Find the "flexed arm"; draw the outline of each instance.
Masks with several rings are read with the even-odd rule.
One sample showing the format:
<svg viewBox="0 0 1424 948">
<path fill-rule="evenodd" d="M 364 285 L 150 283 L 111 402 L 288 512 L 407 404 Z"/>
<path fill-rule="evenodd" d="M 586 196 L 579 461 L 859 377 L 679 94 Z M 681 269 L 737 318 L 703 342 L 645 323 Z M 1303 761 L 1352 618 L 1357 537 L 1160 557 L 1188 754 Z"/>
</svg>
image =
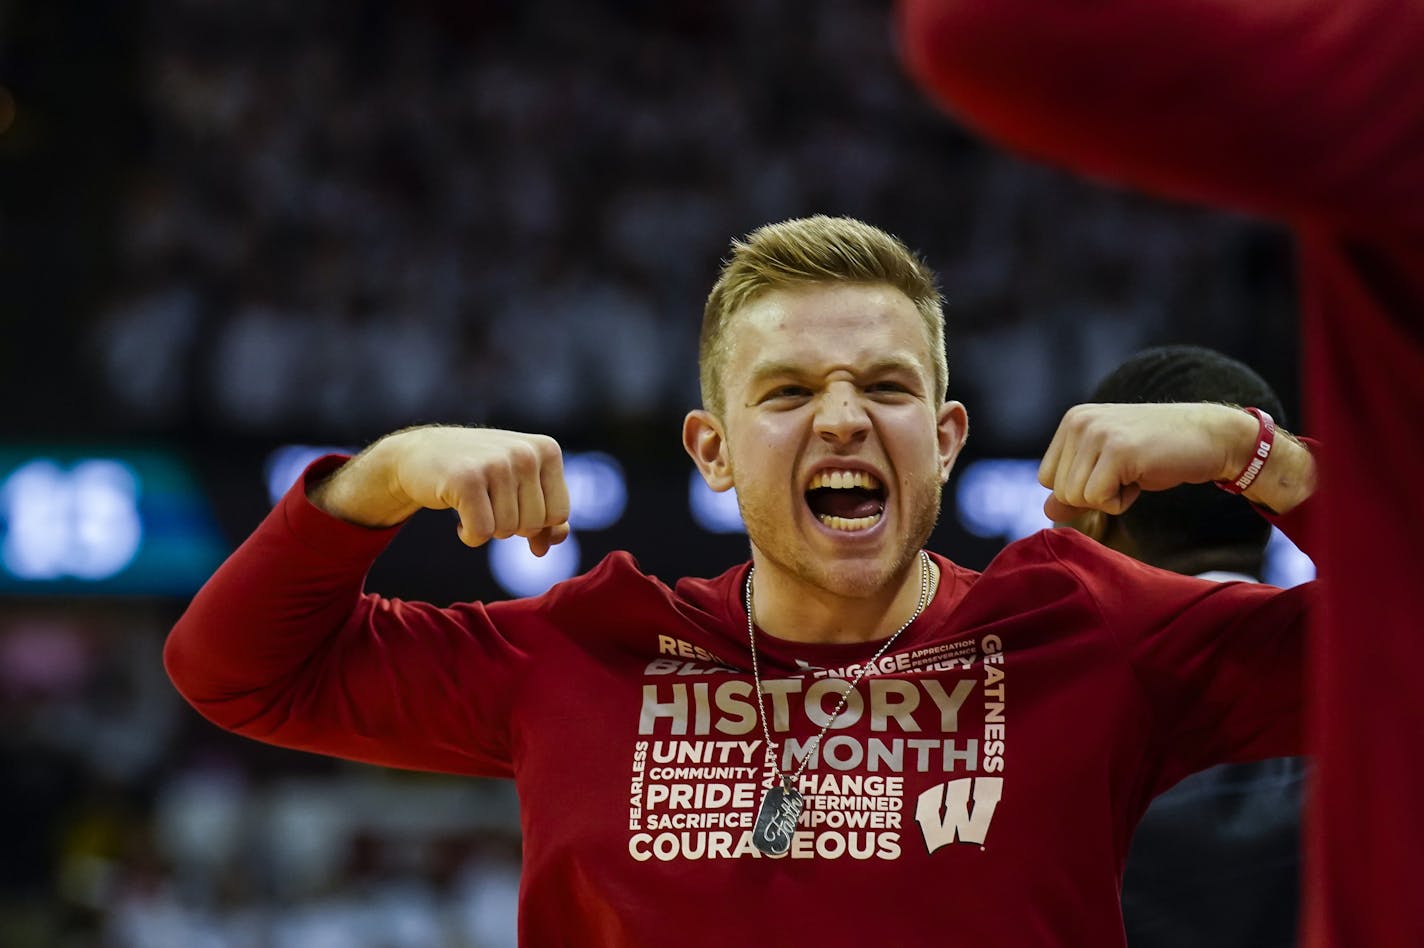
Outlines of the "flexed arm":
<svg viewBox="0 0 1424 948">
<path fill-rule="evenodd" d="M 1171 403 L 1167 404 L 1083 404 L 1066 412 L 1040 465 L 1039 481 L 1053 492 L 1045 502 L 1045 513 L 1054 521 L 1068 521 L 1087 508 L 1120 515 L 1144 491 L 1166 490 L 1181 484 L 1232 480 L 1248 466 L 1259 447 L 1257 418 L 1240 409 L 1216 403 Z M 1269 456 L 1244 494 L 1247 499 L 1278 514 L 1286 514 L 1308 498 L 1316 487 L 1316 462 L 1308 448 L 1284 432 L 1277 432 Z"/>
<path fill-rule="evenodd" d="M 489 607 L 474 602 L 445 608 L 363 593 L 365 574 L 404 520 L 422 507 L 455 509 L 461 517 L 460 538 L 474 546 L 494 537 L 525 536 L 537 554 L 567 535 L 568 500 L 558 445 L 547 437 L 494 430 L 434 427 L 399 431 L 338 467 L 335 457 L 317 463 L 204 585 L 173 629 L 165 646 L 164 661 L 175 686 L 200 713 L 222 727 L 273 744 L 387 765 L 490 775 L 508 774 L 509 709 L 530 653 L 523 638 L 534 599 Z"/>
</svg>

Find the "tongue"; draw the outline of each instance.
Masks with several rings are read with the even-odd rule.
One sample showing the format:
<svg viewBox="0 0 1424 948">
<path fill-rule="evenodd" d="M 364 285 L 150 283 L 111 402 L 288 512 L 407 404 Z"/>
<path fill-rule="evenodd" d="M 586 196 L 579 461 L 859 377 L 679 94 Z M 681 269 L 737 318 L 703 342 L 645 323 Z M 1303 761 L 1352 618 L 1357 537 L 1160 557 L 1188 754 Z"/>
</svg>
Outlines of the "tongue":
<svg viewBox="0 0 1424 948">
<path fill-rule="evenodd" d="M 849 519 L 853 519 L 878 515 L 884 508 L 879 498 L 867 491 L 858 488 L 838 489 L 822 489 L 812 490 L 807 496 L 808 504 L 817 515 L 828 515 Z"/>
</svg>

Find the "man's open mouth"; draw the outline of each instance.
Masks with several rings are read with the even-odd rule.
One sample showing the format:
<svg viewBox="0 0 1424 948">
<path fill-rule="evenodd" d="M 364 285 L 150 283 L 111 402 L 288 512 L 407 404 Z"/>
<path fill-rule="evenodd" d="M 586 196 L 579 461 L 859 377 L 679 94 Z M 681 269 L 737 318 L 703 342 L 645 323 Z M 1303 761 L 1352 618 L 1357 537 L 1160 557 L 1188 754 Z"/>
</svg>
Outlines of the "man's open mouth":
<svg viewBox="0 0 1424 948">
<path fill-rule="evenodd" d="M 849 532 L 866 530 L 878 523 L 884 513 L 885 489 L 875 476 L 859 470 L 824 470 L 815 475 L 805 493 L 806 501 L 810 509 L 823 524 L 832 529 Z"/>
</svg>

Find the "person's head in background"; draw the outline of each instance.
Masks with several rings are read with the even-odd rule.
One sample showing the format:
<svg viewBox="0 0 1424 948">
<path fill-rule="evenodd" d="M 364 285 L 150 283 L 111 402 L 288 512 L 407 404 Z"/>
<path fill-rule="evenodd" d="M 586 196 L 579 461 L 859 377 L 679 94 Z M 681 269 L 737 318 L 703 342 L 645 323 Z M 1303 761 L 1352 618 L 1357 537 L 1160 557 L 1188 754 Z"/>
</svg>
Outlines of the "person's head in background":
<svg viewBox="0 0 1424 948">
<path fill-rule="evenodd" d="M 1150 565 L 1189 575 L 1215 571 L 1242 573 L 1260 579 L 1271 527 L 1244 499 L 1209 484 L 1191 484 L 1160 492 L 1144 492 L 1125 513 L 1115 516 L 1092 511 L 1066 524 L 1106 545 Z M 1284 425 L 1282 404 L 1270 385 L 1248 366 L 1217 351 L 1197 346 L 1175 345 L 1143 350 L 1121 364 L 1100 382 L 1087 401 L 1098 403 L 1155 403 L 1208 401 L 1258 407 Z"/>
</svg>

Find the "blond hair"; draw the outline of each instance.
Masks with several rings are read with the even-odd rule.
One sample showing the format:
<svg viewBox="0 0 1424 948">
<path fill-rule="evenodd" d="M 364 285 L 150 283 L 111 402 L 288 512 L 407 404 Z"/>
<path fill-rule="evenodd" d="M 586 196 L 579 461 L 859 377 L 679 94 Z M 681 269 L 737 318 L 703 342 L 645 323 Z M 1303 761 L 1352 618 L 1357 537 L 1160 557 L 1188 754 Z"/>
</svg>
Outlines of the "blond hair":
<svg viewBox="0 0 1424 948">
<path fill-rule="evenodd" d="M 767 225 L 732 243 L 732 251 L 706 301 L 699 345 L 700 386 L 704 408 L 720 417 L 723 412 L 722 369 L 731 346 L 728 330 L 732 315 L 766 292 L 829 283 L 865 285 L 886 284 L 904 293 L 918 309 L 929 335 L 937 402 L 944 399 L 947 387 L 947 365 L 944 342 L 943 300 L 937 288 L 934 273 L 925 262 L 892 235 L 853 218 L 816 215 Z"/>
</svg>

